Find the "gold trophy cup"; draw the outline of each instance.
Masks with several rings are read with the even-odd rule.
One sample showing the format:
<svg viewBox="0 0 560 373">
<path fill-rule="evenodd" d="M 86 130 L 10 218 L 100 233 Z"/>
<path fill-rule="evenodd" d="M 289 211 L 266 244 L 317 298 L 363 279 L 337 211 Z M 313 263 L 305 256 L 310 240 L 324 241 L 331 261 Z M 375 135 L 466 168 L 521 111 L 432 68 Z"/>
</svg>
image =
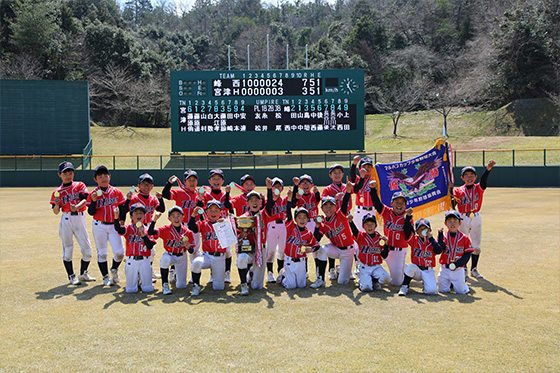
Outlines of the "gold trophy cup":
<svg viewBox="0 0 560 373">
<path fill-rule="evenodd" d="M 240 217 L 236 217 L 237 224 L 238 228 L 242 230 L 246 234 L 239 245 L 238 248 L 239 253 L 251 253 L 255 251 L 255 244 L 251 244 L 247 236 L 247 235 L 251 233 L 255 233 L 255 217 L 251 216 L 242 216 Z"/>
</svg>

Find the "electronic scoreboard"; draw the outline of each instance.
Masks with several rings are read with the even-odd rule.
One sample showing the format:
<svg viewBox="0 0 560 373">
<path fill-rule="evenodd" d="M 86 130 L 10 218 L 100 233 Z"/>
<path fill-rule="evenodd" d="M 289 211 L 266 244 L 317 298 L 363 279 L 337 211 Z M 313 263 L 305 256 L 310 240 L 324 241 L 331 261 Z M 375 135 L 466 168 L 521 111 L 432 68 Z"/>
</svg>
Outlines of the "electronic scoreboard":
<svg viewBox="0 0 560 373">
<path fill-rule="evenodd" d="M 171 104 L 172 152 L 207 151 L 310 150 L 362 150 L 364 146 L 364 70 L 260 70 L 252 71 L 171 71 Z"/>
</svg>

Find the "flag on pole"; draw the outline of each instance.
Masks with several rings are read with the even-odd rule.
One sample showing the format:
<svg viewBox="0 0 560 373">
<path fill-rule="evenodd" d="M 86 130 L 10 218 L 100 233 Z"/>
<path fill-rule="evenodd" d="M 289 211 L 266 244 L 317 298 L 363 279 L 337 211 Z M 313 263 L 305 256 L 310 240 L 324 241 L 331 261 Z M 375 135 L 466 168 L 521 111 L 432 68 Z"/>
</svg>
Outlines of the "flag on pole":
<svg viewBox="0 0 560 373">
<path fill-rule="evenodd" d="M 408 202 L 406 207 L 413 207 L 415 219 L 426 217 L 451 209 L 451 201 L 449 193 L 450 179 L 450 166 L 447 142 L 443 139 L 438 139 L 432 149 L 417 157 L 400 162 L 385 164 L 376 164 L 372 173 L 377 182 L 377 189 L 383 204 L 390 206 L 392 194 L 399 191 L 404 193 Z"/>
</svg>

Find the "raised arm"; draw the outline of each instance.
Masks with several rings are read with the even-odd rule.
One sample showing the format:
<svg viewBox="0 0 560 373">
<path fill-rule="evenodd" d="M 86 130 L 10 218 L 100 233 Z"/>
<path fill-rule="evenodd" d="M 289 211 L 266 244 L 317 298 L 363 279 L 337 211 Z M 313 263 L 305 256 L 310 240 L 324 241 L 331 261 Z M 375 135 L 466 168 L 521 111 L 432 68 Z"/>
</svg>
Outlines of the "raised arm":
<svg viewBox="0 0 560 373">
<path fill-rule="evenodd" d="M 375 208 L 377 212 L 381 214 L 383 210 L 384 205 L 383 204 L 379 198 L 377 194 L 376 183 L 377 185 L 376 180 L 371 180 L 369 186 L 370 184 L 370 197 Z"/>
<path fill-rule="evenodd" d="M 407 208 L 406 213 L 405 220 L 403 228 L 405 236 L 405 240 L 408 240 L 413 233 L 414 233 L 414 229 L 412 223 L 412 208 Z"/>
<path fill-rule="evenodd" d="M 480 185 L 483 190 L 485 190 L 487 187 L 487 179 L 491 170 L 494 166 L 497 163 L 493 160 L 491 160 L 488 165 L 483 174 L 481 178 Z"/>
</svg>

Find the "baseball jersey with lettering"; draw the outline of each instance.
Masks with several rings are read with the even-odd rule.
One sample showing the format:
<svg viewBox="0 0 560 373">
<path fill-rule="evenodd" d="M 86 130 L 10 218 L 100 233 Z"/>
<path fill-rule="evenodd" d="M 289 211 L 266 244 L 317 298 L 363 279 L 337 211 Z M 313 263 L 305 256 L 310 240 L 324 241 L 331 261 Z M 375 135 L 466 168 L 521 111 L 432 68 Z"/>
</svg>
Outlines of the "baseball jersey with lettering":
<svg viewBox="0 0 560 373">
<path fill-rule="evenodd" d="M 203 251 L 212 253 L 214 252 L 225 253 L 227 248 L 222 248 L 220 244 L 217 236 L 214 230 L 212 225 L 213 223 L 206 220 L 196 222 L 198 230 L 201 234 L 202 248 Z"/>
<path fill-rule="evenodd" d="M 270 217 L 271 220 L 285 220 L 287 216 L 287 206 L 288 198 L 287 196 L 285 197 L 279 197 L 274 203 Z"/>
<path fill-rule="evenodd" d="M 360 263 L 371 266 L 374 265 L 381 264 L 383 260 L 381 254 L 383 247 L 379 243 L 381 236 L 378 232 L 375 232 L 374 237 L 372 237 L 368 234 L 359 230 L 356 241 L 358 245 L 358 256 Z"/>
<path fill-rule="evenodd" d="M 419 236 L 412 234 L 407 241 L 411 248 L 411 262 L 416 265 L 426 267 L 435 267 L 436 261 L 436 255 L 434 251 L 432 243 L 428 239 L 420 238 Z"/>
<path fill-rule="evenodd" d="M 442 253 L 439 260 L 440 264 L 449 264 L 454 262 L 461 258 L 465 253 L 470 252 L 474 252 L 474 248 L 472 246 L 471 241 L 468 236 L 459 231 L 457 231 L 454 238 L 448 231 L 444 233 L 444 242 L 446 247 Z"/>
<path fill-rule="evenodd" d="M 50 203 L 54 205 L 55 192 L 59 192 L 59 205 L 62 212 L 71 212 L 71 204 L 76 205 L 81 202 L 80 193 L 88 193 L 86 185 L 82 182 L 77 182 L 73 181 L 68 187 L 63 184 L 58 188 L 52 192 Z M 77 211 L 82 212 L 86 210 L 86 205 L 85 205 Z"/>
<path fill-rule="evenodd" d="M 194 240 L 194 236 L 193 232 L 188 229 L 186 225 L 181 225 L 179 233 L 177 230 L 172 224 L 170 224 L 156 229 L 157 235 L 156 237 L 162 239 L 165 250 L 170 253 L 183 253 L 187 251 L 189 247 L 194 248 L 195 245 Z M 188 241 L 184 243 L 183 238 L 187 237 Z"/>
<path fill-rule="evenodd" d="M 302 207 L 308 210 L 310 219 L 313 219 L 318 216 L 318 202 L 315 197 L 315 193 L 308 193 L 300 196 L 296 203 L 296 207 Z"/>
<path fill-rule="evenodd" d="M 99 190 L 103 192 L 102 196 L 97 197 L 96 204 L 96 211 L 92 218 L 95 220 L 111 223 L 114 221 L 114 216 L 113 209 L 118 206 L 124 203 L 126 200 L 122 192 L 118 189 L 110 185 L 109 184 L 106 191 L 104 191 L 99 187 L 95 188 L 92 192 L 88 197 L 87 201 L 87 205 L 90 205 L 92 202 L 91 195 Z"/>
<path fill-rule="evenodd" d="M 186 189 L 180 188 L 182 189 L 176 189 L 170 190 L 170 199 L 175 201 L 176 205 L 183 209 L 183 222 L 188 223 L 193 211 L 197 204 L 198 200 L 198 195 L 196 191 L 191 191 L 185 188 Z"/>
<path fill-rule="evenodd" d="M 125 226 L 126 231 L 123 235 L 125 236 L 126 242 L 126 256 L 136 256 L 141 255 L 147 257 L 151 256 L 151 250 L 148 249 L 145 244 L 143 238 L 139 233 L 139 229 L 145 229 L 145 227 L 139 228 L 134 224 L 130 224 Z"/>
<path fill-rule="evenodd" d="M 338 194 L 342 192 L 341 197 L 336 199 L 336 207 L 339 209 L 342 205 L 342 199 L 346 191 L 346 184 L 342 183 L 340 186 L 335 184 L 336 183 L 331 183 L 330 185 L 324 188 L 320 197 L 331 196 L 336 198 L 337 195 Z M 352 199 L 350 199 L 348 204 L 348 208 L 347 211 L 350 212 L 352 208 Z"/>
<path fill-rule="evenodd" d="M 153 195 L 145 195 L 138 193 L 131 197 L 130 203 L 129 205 L 131 206 L 136 203 L 141 203 L 146 209 L 145 217 L 141 220 L 143 224 L 147 224 L 151 223 L 154 212 L 159 206 L 159 200 Z"/>
<path fill-rule="evenodd" d="M 286 238 L 287 236 L 284 254 L 292 258 L 303 258 L 307 256 L 307 253 L 301 251 L 301 246 L 314 247 L 320 245 L 316 239 L 310 231 L 306 228 L 302 231 L 297 227 L 293 220 L 289 220 L 291 221 L 285 222 L 287 233 Z"/>
<path fill-rule="evenodd" d="M 233 207 L 235 211 L 235 215 L 238 216 L 245 216 L 244 214 L 250 211 L 249 206 L 247 206 L 247 195 L 245 194 L 241 194 L 230 199 L 230 202 Z"/>
<path fill-rule="evenodd" d="M 319 232 L 327 237 L 331 242 L 333 244 L 338 247 L 350 246 L 353 245 L 354 241 L 347 217 L 346 217 L 339 208 L 330 218 L 325 218 L 320 224 L 319 228 Z"/>
<path fill-rule="evenodd" d="M 400 248 L 404 248 L 408 247 L 405 237 L 404 230 L 405 214 L 398 215 L 394 213 L 393 209 L 385 205 L 384 206 L 381 214 L 384 220 L 384 233 L 388 240 L 387 244 L 394 247 Z M 411 224 L 414 224 L 412 220 L 411 219 Z"/>
<path fill-rule="evenodd" d="M 482 203 L 484 191 L 479 183 L 475 183 L 472 188 L 469 188 L 465 185 L 454 189 L 453 192 L 454 196 L 459 198 L 461 200 L 457 204 L 457 210 L 461 213 L 477 212 L 480 211 Z"/>
</svg>

